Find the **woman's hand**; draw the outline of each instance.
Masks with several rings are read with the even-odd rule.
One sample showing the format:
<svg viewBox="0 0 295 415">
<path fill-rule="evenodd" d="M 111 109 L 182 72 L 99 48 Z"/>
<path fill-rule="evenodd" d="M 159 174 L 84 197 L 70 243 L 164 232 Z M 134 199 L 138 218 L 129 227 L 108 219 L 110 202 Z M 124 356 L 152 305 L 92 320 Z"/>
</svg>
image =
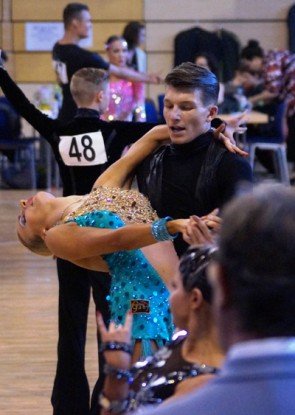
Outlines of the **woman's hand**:
<svg viewBox="0 0 295 415">
<path fill-rule="evenodd" d="M 227 149 L 230 152 L 238 154 L 244 157 L 248 157 L 248 153 L 244 151 L 237 146 L 235 141 L 233 137 L 233 134 L 239 124 L 243 123 L 245 114 L 243 112 L 243 114 L 236 119 L 235 118 L 235 123 L 236 127 L 233 128 L 231 125 L 227 126 L 224 125 L 226 124 L 221 124 L 218 128 L 214 129 L 213 133 L 215 138 L 223 142 L 224 145 Z"/>
<path fill-rule="evenodd" d="M 132 313 L 130 312 L 127 313 L 126 318 L 124 325 L 117 325 L 116 326 L 114 322 L 110 322 L 109 329 L 106 328 L 103 319 L 101 315 L 97 310 L 96 314 L 97 328 L 101 335 L 102 343 L 109 342 L 119 342 L 129 344 L 131 344 L 131 332 L 133 317 Z M 122 369 L 129 369 L 131 364 L 131 355 L 123 351 L 117 350 L 113 350 L 109 351 L 107 350 L 103 352 L 107 363 L 114 367 Z"/>
<path fill-rule="evenodd" d="M 189 221 L 189 219 L 173 219 L 175 220 L 168 221 L 166 225 L 169 233 L 170 234 L 172 235 L 177 233 L 181 233 L 183 234 L 186 230 L 187 225 Z"/>
</svg>

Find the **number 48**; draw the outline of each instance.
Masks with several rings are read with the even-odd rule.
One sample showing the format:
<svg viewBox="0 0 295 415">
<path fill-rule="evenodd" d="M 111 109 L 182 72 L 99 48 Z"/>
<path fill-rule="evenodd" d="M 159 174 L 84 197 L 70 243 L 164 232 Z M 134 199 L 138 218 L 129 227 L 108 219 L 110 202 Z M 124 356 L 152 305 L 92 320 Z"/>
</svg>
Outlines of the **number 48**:
<svg viewBox="0 0 295 415">
<path fill-rule="evenodd" d="M 94 160 L 95 158 L 95 152 L 93 147 L 92 146 L 93 143 L 92 138 L 87 135 L 84 135 L 81 139 L 81 143 L 83 148 L 82 153 L 79 151 L 79 147 L 77 142 L 76 137 L 73 137 L 71 143 L 69 151 L 69 156 L 72 157 L 76 158 L 80 162 L 83 154 L 83 157 L 89 162 Z"/>
</svg>

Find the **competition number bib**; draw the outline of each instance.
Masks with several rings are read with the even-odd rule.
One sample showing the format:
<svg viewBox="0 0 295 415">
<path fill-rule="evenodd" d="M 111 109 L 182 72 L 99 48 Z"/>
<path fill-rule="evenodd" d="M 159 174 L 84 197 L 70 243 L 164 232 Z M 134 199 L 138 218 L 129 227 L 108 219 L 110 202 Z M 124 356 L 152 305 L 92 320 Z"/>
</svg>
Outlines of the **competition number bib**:
<svg viewBox="0 0 295 415">
<path fill-rule="evenodd" d="M 60 136 L 59 148 L 59 152 L 66 166 L 90 166 L 104 164 L 107 160 L 107 156 L 104 143 L 103 137 L 101 131 L 86 133 L 78 135 L 72 136 Z"/>
</svg>

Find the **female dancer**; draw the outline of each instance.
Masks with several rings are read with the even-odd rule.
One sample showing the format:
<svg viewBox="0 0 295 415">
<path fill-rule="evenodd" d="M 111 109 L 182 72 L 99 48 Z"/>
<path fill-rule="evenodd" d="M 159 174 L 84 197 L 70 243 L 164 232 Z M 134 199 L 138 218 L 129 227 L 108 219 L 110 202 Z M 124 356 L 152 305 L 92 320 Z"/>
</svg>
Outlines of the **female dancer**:
<svg viewBox="0 0 295 415">
<path fill-rule="evenodd" d="M 146 120 L 145 109 L 145 88 L 143 83 L 139 82 L 133 82 L 119 78 L 111 74 L 110 77 L 110 97 L 109 106 L 106 112 L 102 116 L 103 119 L 107 121 L 119 120 L 124 121 L 130 121 L 134 120 L 139 122 L 143 122 Z M 127 67 L 128 48 L 126 40 L 123 37 L 114 35 L 114 36 L 109 37 L 105 45 L 108 58 L 110 63 L 119 67 Z"/>
<path fill-rule="evenodd" d="M 173 399 L 191 391 L 201 386 L 214 376 L 223 358 L 217 339 L 216 327 L 214 321 L 211 304 L 211 288 L 207 280 L 206 270 L 215 248 L 209 246 L 201 248 L 190 247 L 180 260 L 179 271 L 174 275 L 170 297 L 170 302 L 174 323 L 178 328 L 187 332 L 179 332 L 168 346 L 161 349 L 153 356 L 132 365 L 131 356 L 127 353 L 130 342 L 130 327 L 132 319 L 132 314 L 127 315 L 125 326 L 116 327 L 111 323 L 108 331 L 100 314 L 97 314 L 97 320 L 98 328 L 102 336 L 102 346 L 107 364 L 105 367 L 106 379 L 102 395 L 100 397 L 100 405 L 109 413 L 124 413 L 147 408 L 147 406 L 160 404 L 164 401 Z"/>
<path fill-rule="evenodd" d="M 135 190 L 129 190 L 134 169 L 144 158 L 166 139 L 166 127 L 155 127 L 133 146 L 125 156 L 107 169 L 97 180 L 90 195 L 84 196 L 55 197 L 49 193 L 41 192 L 25 201 L 21 201 L 21 212 L 17 226 L 18 236 L 22 243 L 36 253 L 43 255 L 53 255 L 70 261 L 85 268 L 100 270 L 109 270 L 113 278 L 110 297 L 111 319 L 117 324 L 124 323 L 125 313 L 131 308 L 134 314 L 132 334 L 134 342 L 139 339 L 141 343 L 135 343 L 135 356 L 151 354 L 153 347 L 158 347 L 171 337 L 172 327 L 169 311 L 168 292 L 164 282 L 169 284 L 169 278 L 178 261 L 171 241 L 177 232 L 185 233 L 185 227 L 189 220 L 169 220 L 165 218 L 158 220 L 147 199 Z"/>
</svg>

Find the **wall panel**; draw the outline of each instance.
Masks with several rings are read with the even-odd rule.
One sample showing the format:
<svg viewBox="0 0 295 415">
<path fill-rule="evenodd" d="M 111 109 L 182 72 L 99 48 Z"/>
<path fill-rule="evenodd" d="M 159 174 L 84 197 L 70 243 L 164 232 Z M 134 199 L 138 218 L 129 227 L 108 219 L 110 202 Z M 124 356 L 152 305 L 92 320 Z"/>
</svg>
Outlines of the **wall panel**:
<svg viewBox="0 0 295 415">
<path fill-rule="evenodd" d="M 17 82 L 33 82 L 38 83 L 55 82 L 55 75 L 52 66 L 50 53 L 19 53 L 15 55 L 15 78 Z"/>
<path fill-rule="evenodd" d="M 265 22 L 258 24 L 254 21 L 244 22 L 224 22 L 220 24 L 213 22 L 212 23 L 204 22 L 197 25 L 190 23 L 179 23 L 176 21 L 171 23 L 161 22 L 147 22 L 146 26 L 147 30 L 147 42 L 146 47 L 148 52 L 162 52 L 173 52 L 174 48 L 174 41 L 175 35 L 181 31 L 197 26 L 209 31 L 215 31 L 221 29 L 221 28 L 232 32 L 237 35 L 243 46 L 250 38 L 260 40 L 261 45 L 266 49 L 273 48 L 283 48 L 287 47 L 287 27 L 285 22 Z"/>
<path fill-rule="evenodd" d="M 219 20 L 223 21 L 229 19 L 235 20 L 240 19 L 244 19 L 248 20 L 255 19 L 285 19 L 288 9 L 294 2 L 291 0 L 241 0 L 180 0 L 145 0 L 145 10 L 144 14 L 147 21 L 159 21 L 194 20 L 197 25 L 203 19 L 212 20 Z"/>
<path fill-rule="evenodd" d="M 114 34 L 121 34 L 125 24 L 124 22 L 108 22 L 110 23 L 103 22 L 93 23 L 93 44 L 90 50 L 104 52 L 104 44 L 108 37 Z M 13 28 L 13 48 L 15 52 L 25 52 L 25 23 L 14 23 Z"/>
<path fill-rule="evenodd" d="M 62 20 L 62 12 L 64 8 L 69 2 L 68 0 L 12 0 L 12 17 L 14 21 L 43 21 Z M 132 20 L 141 19 L 143 13 L 142 0 L 88 0 L 80 2 L 87 4 L 89 6 L 93 20 Z"/>
</svg>

